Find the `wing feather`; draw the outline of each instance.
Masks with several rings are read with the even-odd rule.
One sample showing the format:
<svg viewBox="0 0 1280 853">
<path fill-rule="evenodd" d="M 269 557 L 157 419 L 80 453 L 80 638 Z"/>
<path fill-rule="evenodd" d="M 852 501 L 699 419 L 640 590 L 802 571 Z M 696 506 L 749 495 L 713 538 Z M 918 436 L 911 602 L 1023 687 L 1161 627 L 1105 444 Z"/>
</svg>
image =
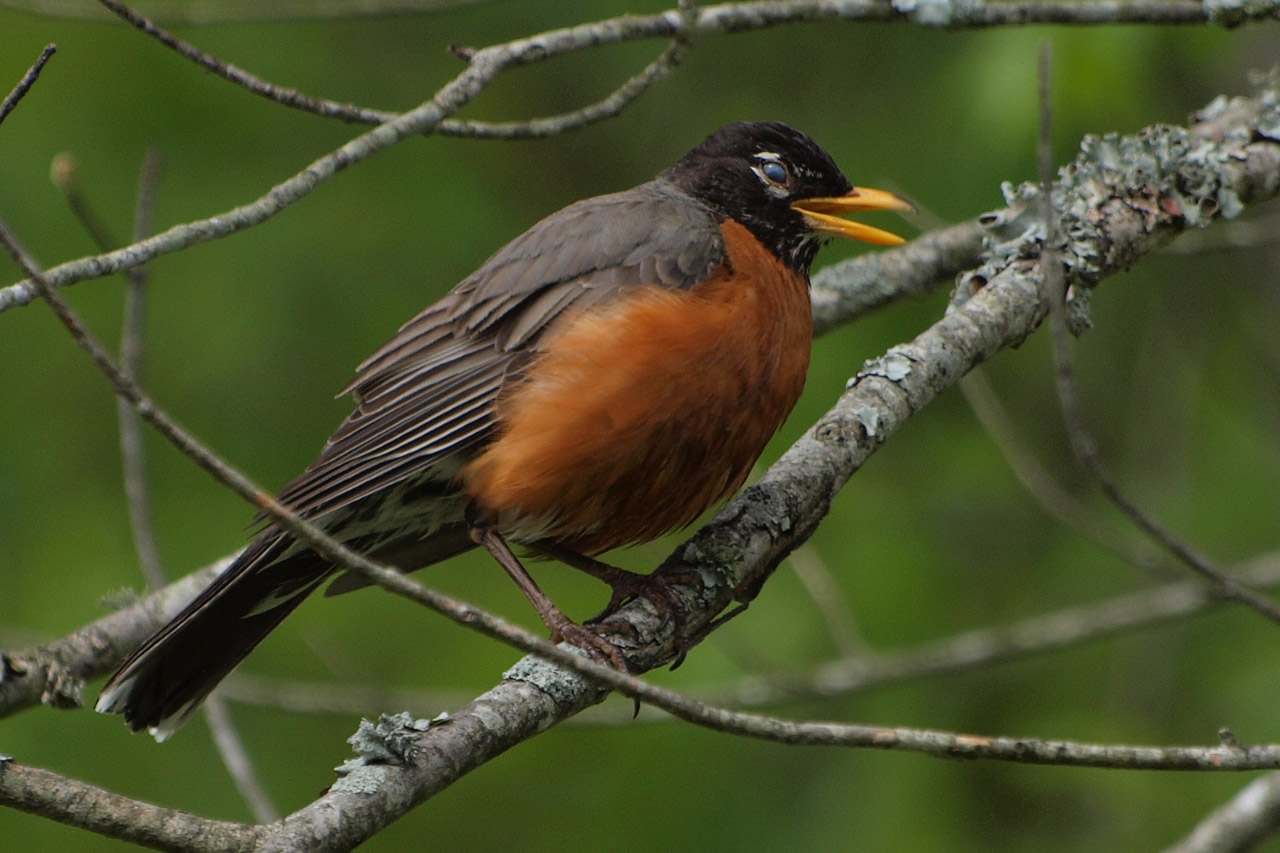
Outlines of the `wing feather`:
<svg viewBox="0 0 1280 853">
<path fill-rule="evenodd" d="M 344 393 L 353 393 L 359 405 L 332 436 L 315 462 L 281 492 L 280 499 L 311 518 L 328 513 L 406 478 L 437 467 L 442 480 L 454 475 L 461 462 L 448 458 L 484 443 L 497 427 L 496 404 L 501 388 L 537 357 L 543 333 L 564 313 L 607 302 L 629 286 L 656 284 L 684 290 L 705 279 L 720 263 L 725 252 L 717 220 L 709 210 L 665 181 L 659 179 L 629 191 L 580 201 L 542 220 L 498 252 L 439 301 L 413 318 L 362 364 Z"/>
</svg>

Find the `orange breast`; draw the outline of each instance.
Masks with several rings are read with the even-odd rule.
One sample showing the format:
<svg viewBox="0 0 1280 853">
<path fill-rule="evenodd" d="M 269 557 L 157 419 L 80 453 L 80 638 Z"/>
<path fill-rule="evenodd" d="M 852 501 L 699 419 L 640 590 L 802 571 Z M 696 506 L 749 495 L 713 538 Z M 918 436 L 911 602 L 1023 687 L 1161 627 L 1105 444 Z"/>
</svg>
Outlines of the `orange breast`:
<svg viewBox="0 0 1280 853">
<path fill-rule="evenodd" d="M 617 303 L 567 316 L 555 329 L 536 363 L 499 401 L 499 437 L 459 473 L 462 486 L 506 535 L 519 542 L 548 538 L 581 553 L 594 555 L 623 544 L 644 541 L 690 523 L 709 506 L 737 489 L 802 392 L 813 337 L 807 281 L 774 258 L 742 227 L 729 221 L 724 227 L 727 261 L 706 281 L 683 293 L 656 286 L 635 290 Z"/>
</svg>

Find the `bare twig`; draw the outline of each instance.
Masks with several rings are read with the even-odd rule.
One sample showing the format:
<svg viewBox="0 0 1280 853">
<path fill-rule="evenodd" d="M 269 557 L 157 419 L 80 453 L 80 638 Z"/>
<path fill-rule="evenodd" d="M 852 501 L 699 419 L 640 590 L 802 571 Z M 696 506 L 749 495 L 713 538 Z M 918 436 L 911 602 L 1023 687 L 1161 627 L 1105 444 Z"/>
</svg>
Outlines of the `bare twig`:
<svg viewBox="0 0 1280 853">
<path fill-rule="evenodd" d="M 642 21 L 670 38 L 683 32 L 683 19 L 678 12 L 667 18 L 636 19 L 624 18 L 614 27 L 589 26 L 554 31 L 476 51 L 466 70 L 440 90 L 430 101 L 369 131 L 315 161 L 299 173 L 277 185 L 259 199 L 210 218 L 176 226 L 160 234 L 116 251 L 60 265 L 44 272 L 44 279 L 51 287 L 58 288 L 77 281 L 114 274 L 163 255 L 226 236 L 265 222 L 347 167 L 368 158 L 406 138 L 431 131 L 485 89 L 494 78 L 508 68 L 592 47 L 647 37 Z M 27 280 L 0 290 L 0 311 L 28 304 L 39 295 L 33 280 Z"/>
<path fill-rule="evenodd" d="M 166 580 L 152 529 L 147 491 L 142 441 L 137 416 L 125 402 L 117 401 L 125 489 L 134 543 L 143 575 L 150 587 L 155 590 L 165 585 Z M 86 197 L 80 184 L 78 167 L 74 154 L 64 152 L 54 157 L 50 171 L 51 180 L 60 191 L 78 221 L 101 251 L 108 251 L 118 243 Z M 121 370 L 132 379 L 137 379 L 141 367 L 147 267 L 143 265 L 128 269 L 120 356 Z M 138 241 L 148 237 L 155 189 L 158 181 L 161 161 L 157 148 L 149 152 L 139 177 L 133 240 Z"/>
<path fill-rule="evenodd" d="M 123 477 L 133 538 L 143 574 L 152 589 L 157 589 L 167 583 L 153 528 L 143 440 L 139 418 L 128 404 L 118 398 L 117 407 L 123 465 Z M 120 366 L 124 375 L 136 382 L 139 378 L 143 359 L 148 267 L 143 265 L 128 270 L 124 306 L 124 317 L 120 348 Z M 160 148 L 150 147 L 147 153 L 138 181 L 133 242 L 144 239 L 150 234 L 155 192 L 159 183 L 163 162 Z"/>
<path fill-rule="evenodd" d="M 1228 25 L 1246 20 L 1247 11 L 1241 7 L 1233 18 L 1225 8 L 1215 15 L 1196 0 L 1109 0 L 1102 2 L 1078 2 L 1058 0 L 993 3 L 992 11 L 966 6 L 948 10 L 940 6 L 930 12 L 903 2 L 892 8 L 877 8 L 882 4 L 846 2 L 820 4 L 839 7 L 856 12 L 860 4 L 864 8 L 861 20 L 909 20 L 924 26 L 960 28 L 1028 24 L 1096 25 L 1109 23 L 1198 24 L 1219 20 Z M 152 19 L 171 24 L 204 24 L 263 20 L 352 18 L 358 16 L 418 13 L 489 0 L 274 0 L 270 4 L 245 0 L 205 0 L 199 3 L 138 3 Z M 103 20 L 106 14 L 80 0 L 0 0 L 0 6 L 52 17 Z M 765 2 L 723 4 L 707 8 L 711 10 L 742 5 L 759 16 L 778 13 L 776 7 L 784 4 Z M 815 0 L 798 2 L 790 0 L 790 4 L 811 7 L 821 5 Z M 1266 8 L 1252 13 L 1254 18 L 1265 16 Z"/>
<path fill-rule="evenodd" d="M 677 39 L 660 58 L 601 103 L 566 115 L 521 122 L 491 123 L 446 119 L 435 129 L 442 134 L 486 138 L 527 138 L 558 133 L 619 114 L 625 106 L 669 73 L 684 58 L 683 31 L 698 28 L 700 13 L 683 2 L 677 13 L 686 23 L 671 33 L 651 32 L 650 37 L 669 35 Z M 318 115 L 356 123 L 379 124 L 394 117 L 395 113 L 331 101 L 275 85 L 217 57 L 176 36 L 118 0 L 98 0 L 104 7 L 183 57 L 228 80 L 272 101 Z M 702 10 L 710 20 L 722 15 L 742 29 L 780 24 L 812 17 L 837 17 L 847 20 L 880 20 L 905 16 L 922 24 L 959 27 L 992 25 L 998 21 L 956 9 L 952 18 L 943 20 L 935 7 L 932 20 L 923 11 L 904 3 L 898 8 L 868 2 L 822 3 L 793 2 L 786 9 L 773 2 L 724 4 Z M 1150 16 L 1162 23 L 1205 23 L 1208 19 L 1202 7 L 1190 3 L 1180 8 L 1177 3 L 1110 3 L 1099 18 L 1098 8 L 1085 8 L 1083 4 L 1059 4 L 1052 17 L 1037 21 L 1050 4 L 1039 2 L 1022 4 L 1005 3 L 1001 6 L 1021 6 L 1018 16 L 1000 15 L 998 23 L 1108 23 L 1128 16 L 1145 20 Z M 649 19 L 667 24 L 671 12 Z"/>
<path fill-rule="evenodd" d="M 78 164 L 74 155 L 69 152 L 61 152 L 53 158 L 50 165 L 50 180 L 61 193 L 72 213 L 95 245 L 101 251 L 109 251 L 119 245 L 102 219 L 96 213 L 87 201 L 80 185 Z"/>
<path fill-rule="evenodd" d="M 847 597 L 843 593 L 828 567 L 811 543 L 805 543 L 789 555 L 788 563 L 822 615 L 837 651 L 843 656 L 851 656 L 866 649 L 866 644 L 858 632 Z"/>
<path fill-rule="evenodd" d="M 687 54 L 688 44 L 681 34 L 644 69 L 601 101 L 565 114 L 523 121 L 497 123 L 450 119 L 442 120 L 433 131 L 448 136 L 496 139 L 525 139 L 553 135 L 617 116 L 633 101 L 675 69 Z M 118 0 L 98 0 L 101 4 L 139 30 L 151 36 L 180 55 L 211 72 L 256 94 L 283 105 L 324 117 L 365 124 L 380 124 L 395 118 L 398 113 L 362 107 L 307 95 L 296 90 L 278 86 L 219 58 L 174 35 Z"/>
<path fill-rule="evenodd" d="M 1163 553 L 1143 541 L 1133 542 L 1126 538 L 1108 522 L 1092 513 L 1060 484 L 1040 463 L 1033 453 L 1020 440 L 1002 404 L 981 370 L 977 370 L 964 377 L 958 385 L 976 418 L 999 450 L 1023 488 L 1038 502 L 1048 515 L 1109 553 L 1151 575 L 1164 579 L 1169 577 L 1168 565 Z"/>
<path fill-rule="evenodd" d="M 992 759 L 1016 763 L 1098 767 L 1121 769 L 1225 771 L 1280 767 L 1280 745 L 1247 746 L 1236 744 L 1184 747 L 1145 747 L 961 734 L 931 730 L 820 722 L 798 722 L 711 707 L 690 699 L 674 696 L 660 706 L 678 718 L 720 731 L 779 743 L 893 749 L 944 758 Z"/>
<path fill-rule="evenodd" d="M 837 326 L 905 297 L 921 296 L 934 292 L 941 284 L 953 285 L 956 274 L 980 264 L 983 251 L 984 228 L 976 219 L 921 235 L 906 245 L 886 251 L 865 254 L 824 268 L 813 275 L 811 293 L 815 335 L 820 335 Z"/>
<path fill-rule="evenodd" d="M 202 709 L 208 727 L 213 738 L 221 759 L 238 791 L 258 823 L 264 824 L 280 819 L 280 814 L 257 774 L 253 761 L 240 735 L 227 700 L 216 692 L 207 698 Z"/>
<path fill-rule="evenodd" d="M 1051 55 L 1050 42 L 1041 42 L 1040 81 L 1041 118 L 1038 151 L 1040 191 L 1039 202 L 1044 231 L 1044 243 L 1041 260 L 1050 311 L 1056 387 L 1071 447 L 1082 465 L 1112 502 L 1129 520 L 1161 546 L 1196 572 L 1220 588 L 1224 596 L 1247 606 L 1280 625 L 1280 605 L 1243 584 L 1160 523 L 1134 503 L 1111 476 L 1101 461 L 1079 405 L 1071 360 L 1065 305 L 1067 294 L 1064 271 L 1058 252 L 1057 218 L 1052 199 L 1052 166 L 1050 77 Z"/>
<path fill-rule="evenodd" d="M 366 16 L 396 15 L 433 12 L 461 6 L 492 2 L 492 0 L 272 0 L 268 4 L 257 0 L 204 0 L 180 3 L 152 0 L 138 5 L 150 17 L 168 24 L 201 25 L 263 21 L 349 19 Z M 0 0 L 0 8 L 7 8 L 53 18 L 99 21 L 111 20 L 110 13 L 82 0 Z"/>
<path fill-rule="evenodd" d="M 56 44 L 49 44 L 42 50 L 41 54 L 16 85 L 0 104 L 0 123 L 2 123 L 36 82 L 44 66 L 57 49 Z"/>
<path fill-rule="evenodd" d="M 1197 580 L 1188 580 L 1023 619 L 1005 626 L 979 629 L 908 648 L 878 653 L 864 653 L 845 659 L 822 663 L 806 673 L 783 672 L 752 676 L 727 686 L 688 691 L 707 702 L 738 707 L 762 707 L 788 701 L 842 696 L 914 680 L 962 673 L 1182 619 L 1202 611 L 1222 600 L 1215 588 Z M 1242 569 L 1250 583 L 1262 587 L 1280 586 L 1280 554 L 1268 554 L 1248 562 Z"/>
<path fill-rule="evenodd" d="M 443 710 L 465 706 L 474 696 L 474 692 L 461 689 L 419 689 L 401 688 L 346 681 L 307 681 L 296 679 L 268 678 L 236 670 L 218 687 L 218 694 L 233 703 L 309 715 L 374 717 L 390 708 L 407 710 L 415 716 L 432 717 Z M 628 702 L 624 718 L 633 719 L 633 708 Z M 596 709 L 588 709 L 579 719 Z"/>
</svg>

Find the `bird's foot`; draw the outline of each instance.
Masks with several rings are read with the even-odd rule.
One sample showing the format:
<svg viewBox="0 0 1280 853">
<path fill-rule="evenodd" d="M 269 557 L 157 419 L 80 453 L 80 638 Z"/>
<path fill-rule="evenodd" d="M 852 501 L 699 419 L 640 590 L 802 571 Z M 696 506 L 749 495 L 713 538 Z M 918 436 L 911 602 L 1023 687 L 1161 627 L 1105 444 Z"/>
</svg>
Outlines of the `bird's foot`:
<svg viewBox="0 0 1280 853">
<path fill-rule="evenodd" d="M 701 577 L 693 572 L 672 577 L 670 573 L 645 575 L 624 570 L 568 549 L 554 542 L 545 541 L 533 546 L 544 554 L 593 576 L 610 586 L 611 594 L 609 602 L 601 612 L 584 623 L 589 626 L 594 625 L 612 633 L 625 630 L 621 625 L 612 630 L 610 615 L 627 602 L 639 598 L 648 599 L 662 621 L 671 620 L 674 624 L 676 658 L 672 665 L 673 669 L 680 665 L 693 644 L 693 638 L 688 628 L 687 607 L 675 588 L 675 584 L 702 585 Z"/>
<path fill-rule="evenodd" d="M 629 674 L 630 670 L 620 648 L 588 626 L 576 623 L 556 610 L 555 616 L 546 621 L 552 631 L 551 642 L 567 642 L 585 651 L 596 661 L 610 663 L 621 672 Z"/>
</svg>

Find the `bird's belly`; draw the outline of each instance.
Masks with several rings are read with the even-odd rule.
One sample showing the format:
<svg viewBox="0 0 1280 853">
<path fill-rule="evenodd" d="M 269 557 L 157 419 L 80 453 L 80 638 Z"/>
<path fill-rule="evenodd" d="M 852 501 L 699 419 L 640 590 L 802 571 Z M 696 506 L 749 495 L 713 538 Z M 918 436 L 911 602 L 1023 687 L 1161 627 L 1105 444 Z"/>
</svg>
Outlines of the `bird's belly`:
<svg viewBox="0 0 1280 853">
<path fill-rule="evenodd" d="M 563 321 L 520 383 L 508 389 L 499 403 L 500 426 L 497 438 L 460 474 L 464 489 L 508 537 L 527 542 L 546 537 L 581 553 L 595 554 L 623 544 L 644 541 L 686 524 L 741 485 L 764 447 L 790 411 L 803 388 L 812 341 L 807 281 L 758 250 L 753 238 L 725 230 L 729 263 L 689 292 L 653 286 L 629 293 L 604 308 L 586 310 Z"/>
</svg>

